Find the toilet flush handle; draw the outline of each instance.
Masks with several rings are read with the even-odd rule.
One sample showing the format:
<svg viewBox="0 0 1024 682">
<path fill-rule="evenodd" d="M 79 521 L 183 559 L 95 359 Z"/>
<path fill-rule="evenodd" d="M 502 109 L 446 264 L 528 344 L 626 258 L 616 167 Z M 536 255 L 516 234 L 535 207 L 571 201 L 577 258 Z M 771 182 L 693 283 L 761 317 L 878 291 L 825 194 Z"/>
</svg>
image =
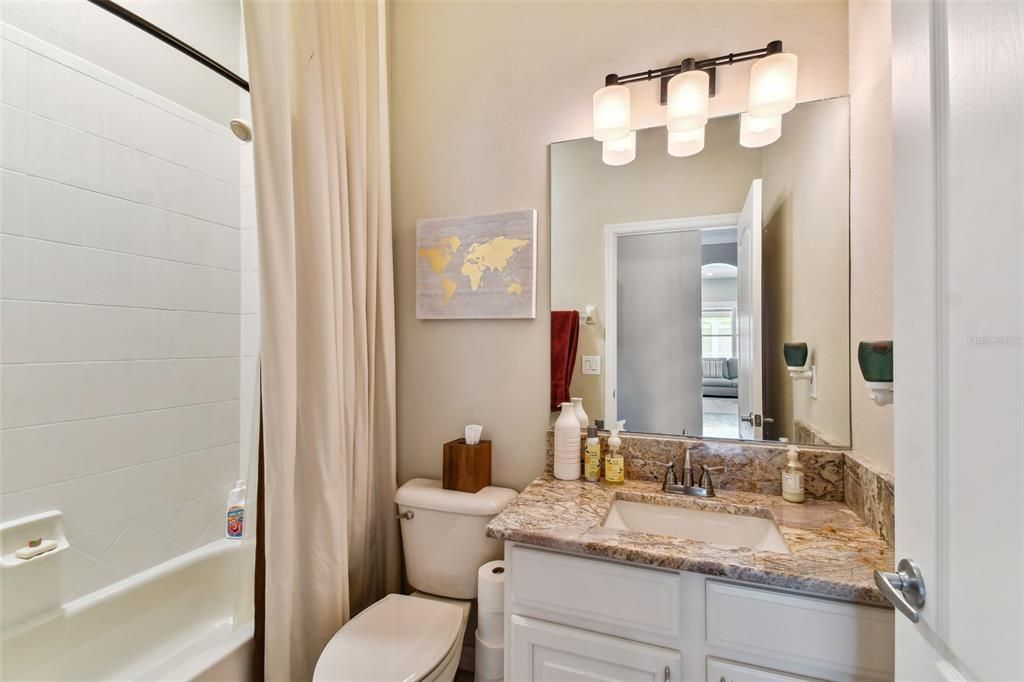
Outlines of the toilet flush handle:
<svg viewBox="0 0 1024 682">
<path fill-rule="evenodd" d="M 396 518 L 400 520 L 403 519 L 409 520 L 413 519 L 415 515 L 413 510 L 408 510 L 404 512 L 397 515 Z"/>
</svg>

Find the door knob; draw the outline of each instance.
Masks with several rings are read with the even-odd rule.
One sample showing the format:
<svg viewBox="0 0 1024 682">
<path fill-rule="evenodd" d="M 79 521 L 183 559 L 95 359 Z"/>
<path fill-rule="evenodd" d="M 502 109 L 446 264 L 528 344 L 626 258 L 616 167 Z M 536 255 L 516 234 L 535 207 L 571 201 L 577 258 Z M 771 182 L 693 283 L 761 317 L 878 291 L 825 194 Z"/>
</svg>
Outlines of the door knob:
<svg viewBox="0 0 1024 682">
<path fill-rule="evenodd" d="M 876 585 L 886 599 L 910 620 L 915 623 L 919 622 L 920 616 L 920 611 L 926 603 L 926 593 L 925 584 L 920 569 L 913 560 L 903 559 L 899 562 L 896 573 L 877 571 L 873 572 Z"/>
<path fill-rule="evenodd" d="M 753 426 L 754 422 L 754 413 L 750 412 L 747 416 L 740 416 L 741 421 L 745 422 Z"/>
</svg>

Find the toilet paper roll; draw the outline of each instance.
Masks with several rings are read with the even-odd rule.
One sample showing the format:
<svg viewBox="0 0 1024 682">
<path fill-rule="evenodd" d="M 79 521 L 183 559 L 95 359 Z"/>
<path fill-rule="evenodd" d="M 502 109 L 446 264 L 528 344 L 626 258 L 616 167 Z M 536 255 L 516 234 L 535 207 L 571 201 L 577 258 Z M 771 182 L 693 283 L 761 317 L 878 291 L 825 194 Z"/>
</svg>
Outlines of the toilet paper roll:
<svg viewBox="0 0 1024 682">
<path fill-rule="evenodd" d="M 478 678 L 492 679 L 500 679 L 503 675 L 503 660 L 504 648 L 500 645 L 496 646 L 483 641 L 478 630 L 475 636 L 475 672 Z"/>
<path fill-rule="evenodd" d="M 480 612 L 503 612 L 505 565 L 502 560 L 487 562 L 478 571 L 478 607 Z"/>
<path fill-rule="evenodd" d="M 484 641 L 493 645 L 501 645 L 504 640 L 504 616 L 503 612 L 492 612 L 480 610 L 478 613 L 477 622 L 479 636 Z"/>
</svg>

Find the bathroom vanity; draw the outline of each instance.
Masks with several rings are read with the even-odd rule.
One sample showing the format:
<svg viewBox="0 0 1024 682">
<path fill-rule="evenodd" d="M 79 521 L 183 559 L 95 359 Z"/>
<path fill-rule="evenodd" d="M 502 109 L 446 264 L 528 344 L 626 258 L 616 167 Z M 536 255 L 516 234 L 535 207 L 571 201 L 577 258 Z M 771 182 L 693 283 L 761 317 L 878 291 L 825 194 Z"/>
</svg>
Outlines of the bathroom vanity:
<svg viewBox="0 0 1024 682">
<path fill-rule="evenodd" d="M 709 500 L 665 495 L 655 482 L 628 482 L 620 487 L 542 477 L 537 479 L 488 526 L 489 535 L 506 541 L 505 679 L 534 681 L 576 679 L 748 681 L 892 679 L 894 614 L 873 585 L 872 570 L 892 565 L 892 550 L 841 502 L 819 501 L 793 506 L 772 495 L 726 491 Z"/>
</svg>

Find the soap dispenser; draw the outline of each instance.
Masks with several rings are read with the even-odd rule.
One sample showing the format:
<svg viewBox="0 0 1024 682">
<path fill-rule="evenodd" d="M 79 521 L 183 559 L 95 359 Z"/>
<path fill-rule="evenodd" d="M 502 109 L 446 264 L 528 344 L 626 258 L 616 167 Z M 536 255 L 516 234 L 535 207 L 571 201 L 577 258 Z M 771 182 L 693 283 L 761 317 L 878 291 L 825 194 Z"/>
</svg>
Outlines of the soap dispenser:
<svg viewBox="0 0 1024 682">
<path fill-rule="evenodd" d="M 787 501 L 795 503 L 803 503 L 805 499 L 803 466 L 799 463 L 799 453 L 794 444 L 788 442 L 788 439 L 779 439 L 787 444 L 787 462 L 782 473 L 782 497 Z"/>
<path fill-rule="evenodd" d="M 610 429 L 610 436 L 608 442 L 610 452 L 606 459 L 605 468 L 605 482 L 613 484 L 622 484 L 624 481 L 624 457 L 618 452 L 621 445 L 621 440 L 619 436 L 619 432 L 624 430 L 625 420 L 618 420 L 613 428 Z"/>
</svg>

